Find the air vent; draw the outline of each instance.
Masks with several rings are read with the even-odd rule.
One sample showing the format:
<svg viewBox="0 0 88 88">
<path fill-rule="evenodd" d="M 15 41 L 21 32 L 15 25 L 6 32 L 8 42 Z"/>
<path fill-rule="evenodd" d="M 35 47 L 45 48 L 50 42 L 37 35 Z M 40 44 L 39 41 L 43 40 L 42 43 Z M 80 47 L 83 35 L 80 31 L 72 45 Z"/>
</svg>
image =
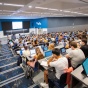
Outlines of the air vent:
<svg viewBox="0 0 88 88">
<path fill-rule="evenodd" d="M 88 0 L 78 0 L 84 3 L 88 4 Z"/>
</svg>

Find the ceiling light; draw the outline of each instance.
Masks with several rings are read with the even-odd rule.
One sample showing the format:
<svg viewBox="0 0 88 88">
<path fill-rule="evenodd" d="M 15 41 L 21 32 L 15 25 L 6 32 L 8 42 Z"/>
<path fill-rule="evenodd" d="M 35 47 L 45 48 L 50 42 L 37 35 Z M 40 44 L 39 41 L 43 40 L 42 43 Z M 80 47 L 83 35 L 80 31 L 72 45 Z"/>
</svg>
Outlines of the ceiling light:
<svg viewBox="0 0 88 88">
<path fill-rule="evenodd" d="M 47 9 L 49 8 L 40 7 L 36 7 L 34 8 L 43 9 Z"/>
<path fill-rule="evenodd" d="M 58 9 L 47 8 L 49 9 L 47 10 L 51 10 L 58 11 Z"/>
<path fill-rule="evenodd" d="M 64 10 L 59 10 L 62 11 Z"/>
<path fill-rule="evenodd" d="M 4 3 L 4 5 L 12 6 L 23 7 L 24 7 L 24 5 L 16 4 Z"/>
<path fill-rule="evenodd" d="M 1 3 L 0 3 L 1 6 L 3 4 Z"/>
<path fill-rule="evenodd" d="M 71 12 L 66 10 L 65 10 L 62 12 Z"/>
<path fill-rule="evenodd" d="M 32 8 L 32 6 L 27 6 L 30 8 Z"/>
<path fill-rule="evenodd" d="M 87 15 L 88 17 L 88 14 L 84 14 L 82 15 Z"/>
</svg>

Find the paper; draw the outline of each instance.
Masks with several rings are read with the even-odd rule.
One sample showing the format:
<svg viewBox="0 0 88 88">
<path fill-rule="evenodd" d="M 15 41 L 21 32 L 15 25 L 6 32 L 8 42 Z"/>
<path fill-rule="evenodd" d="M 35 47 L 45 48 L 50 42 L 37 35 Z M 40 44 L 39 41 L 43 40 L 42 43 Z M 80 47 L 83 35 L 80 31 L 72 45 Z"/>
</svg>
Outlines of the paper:
<svg viewBox="0 0 88 88">
<path fill-rule="evenodd" d="M 46 66 L 48 66 L 47 61 L 43 61 L 42 60 L 41 65 Z"/>
</svg>

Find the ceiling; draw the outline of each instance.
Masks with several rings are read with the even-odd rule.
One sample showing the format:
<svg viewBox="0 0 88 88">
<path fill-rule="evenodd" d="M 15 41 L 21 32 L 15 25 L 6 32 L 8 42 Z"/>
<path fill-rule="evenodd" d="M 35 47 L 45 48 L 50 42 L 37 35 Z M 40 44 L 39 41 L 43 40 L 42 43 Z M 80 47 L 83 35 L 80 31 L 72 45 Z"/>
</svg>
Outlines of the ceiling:
<svg viewBox="0 0 88 88">
<path fill-rule="evenodd" d="M 83 16 L 88 16 L 88 0 L 0 0 L 0 19 L 32 19 L 46 17 L 74 17 L 81 16 L 85 17 Z"/>
</svg>

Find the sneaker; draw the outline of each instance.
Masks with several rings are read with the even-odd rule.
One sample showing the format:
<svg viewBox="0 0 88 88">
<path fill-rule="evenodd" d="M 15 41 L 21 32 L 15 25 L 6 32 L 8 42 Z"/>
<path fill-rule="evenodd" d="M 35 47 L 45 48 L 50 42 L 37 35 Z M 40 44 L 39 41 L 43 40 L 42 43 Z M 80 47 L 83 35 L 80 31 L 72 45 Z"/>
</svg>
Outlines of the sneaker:
<svg viewBox="0 0 88 88">
<path fill-rule="evenodd" d="M 45 88 L 49 88 L 48 84 L 44 83 L 40 83 L 41 86 Z"/>
</svg>

